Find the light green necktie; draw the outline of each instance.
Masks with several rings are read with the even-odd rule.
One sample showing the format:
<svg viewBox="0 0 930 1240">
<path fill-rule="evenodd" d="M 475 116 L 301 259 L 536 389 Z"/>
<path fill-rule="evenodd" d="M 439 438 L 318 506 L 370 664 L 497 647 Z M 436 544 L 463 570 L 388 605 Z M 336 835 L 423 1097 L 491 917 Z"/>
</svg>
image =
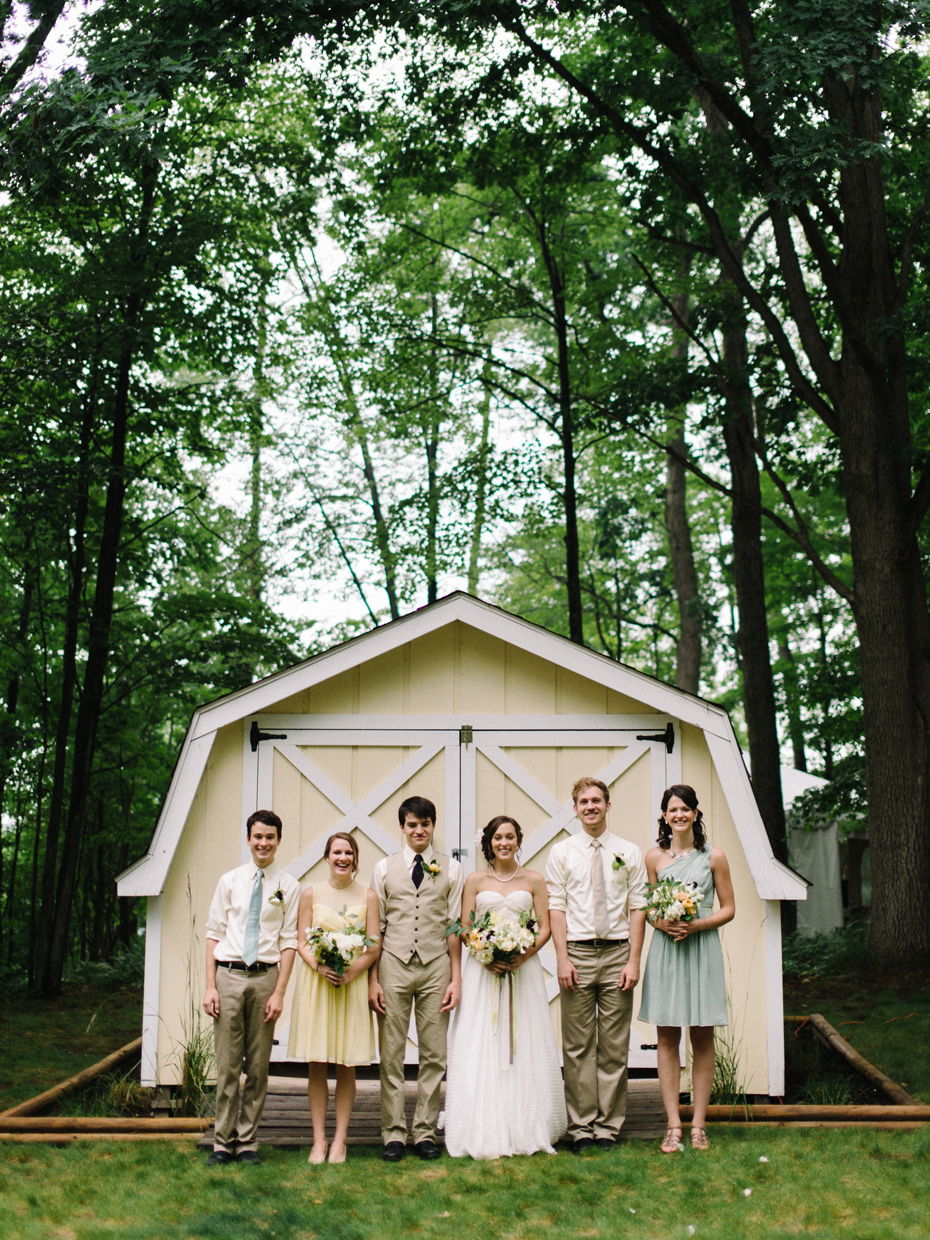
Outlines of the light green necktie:
<svg viewBox="0 0 930 1240">
<path fill-rule="evenodd" d="M 246 965 L 251 966 L 257 962 L 258 955 L 259 928 L 262 899 L 262 890 L 263 870 L 258 869 L 253 886 L 245 932 L 243 950 L 243 960 Z"/>
</svg>

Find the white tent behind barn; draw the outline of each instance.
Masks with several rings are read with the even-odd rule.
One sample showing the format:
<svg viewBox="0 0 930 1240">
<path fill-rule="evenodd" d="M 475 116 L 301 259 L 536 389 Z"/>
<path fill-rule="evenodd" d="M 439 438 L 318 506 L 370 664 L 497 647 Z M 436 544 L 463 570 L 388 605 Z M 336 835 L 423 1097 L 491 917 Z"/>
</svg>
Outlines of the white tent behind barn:
<svg viewBox="0 0 930 1240">
<path fill-rule="evenodd" d="M 348 829 L 358 841 L 364 879 L 378 859 L 401 848 L 395 807 L 408 794 L 430 796 L 438 808 L 437 846 L 474 869 L 477 833 L 492 816 L 502 812 L 519 819 L 524 831 L 523 863 L 543 871 L 551 844 L 581 829 L 573 813 L 570 788 L 582 774 L 602 779 L 611 790 L 610 829 L 646 850 L 654 841 L 662 789 L 676 782 L 695 786 L 709 825 L 709 837 L 730 859 L 737 902 L 737 919 L 722 930 L 731 1012 L 730 1043 L 738 1052 L 741 1081 L 748 1093 L 781 1095 L 784 1077 L 780 900 L 806 898 L 804 880 L 773 856 L 727 711 L 462 593 L 457 593 L 198 709 L 193 715 L 147 854 L 118 877 L 119 894 L 148 900 L 142 1077 L 146 1083 L 177 1084 L 180 1050 L 198 1016 L 203 983 L 204 925 L 218 876 L 247 859 L 244 819 L 257 808 L 273 808 L 285 823 L 278 859 L 302 883 L 320 882 L 327 872 L 321 855 L 330 832 Z M 655 1065 L 655 1029 L 634 1021 L 632 1066 Z M 557 979 L 551 951 L 542 957 L 558 1031 Z M 281 1043 L 290 1017 L 287 1005 L 277 1031 Z"/>
<path fill-rule="evenodd" d="M 829 933 L 843 925 L 842 867 L 837 825 L 835 821 L 811 821 L 803 824 L 789 825 L 788 842 L 790 864 L 810 882 L 806 901 L 798 905 L 797 926 L 798 932 L 807 937 L 822 933 Z M 783 766 L 781 770 L 784 805 L 787 814 L 796 797 L 812 788 L 824 786 L 829 782 L 822 777 Z"/>
</svg>

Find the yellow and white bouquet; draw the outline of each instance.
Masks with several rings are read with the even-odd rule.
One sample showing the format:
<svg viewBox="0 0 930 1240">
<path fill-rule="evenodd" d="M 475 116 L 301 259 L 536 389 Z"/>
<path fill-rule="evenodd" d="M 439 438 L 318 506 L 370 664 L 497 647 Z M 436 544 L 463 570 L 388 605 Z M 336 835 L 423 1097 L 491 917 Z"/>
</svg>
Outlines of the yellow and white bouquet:
<svg viewBox="0 0 930 1240">
<path fill-rule="evenodd" d="M 347 920 L 344 932 L 326 930 L 316 925 L 306 928 L 306 944 L 309 951 L 318 964 L 333 970 L 341 977 L 347 968 L 361 953 L 364 949 L 373 945 L 374 941 L 366 936 L 364 922 L 353 923 Z"/>
<path fill-rule="evenodd" d="M 648 902 L 646 908 L 647 917 L 652 925 L 661 920 L 690 922 L 695 918 L 705 894 L 694 880 L 686 883 L 667 877 L 647 886 L 646 892 Z"/>
</svg>

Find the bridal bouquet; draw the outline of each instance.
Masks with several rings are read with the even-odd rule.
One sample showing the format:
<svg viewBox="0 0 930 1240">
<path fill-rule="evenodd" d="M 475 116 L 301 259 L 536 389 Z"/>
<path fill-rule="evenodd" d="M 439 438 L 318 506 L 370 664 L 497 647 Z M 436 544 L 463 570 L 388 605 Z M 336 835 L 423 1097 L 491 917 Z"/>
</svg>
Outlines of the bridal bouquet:
<svg viewBox="0 0 930 1240">
<path fill-rule="evenodd" d="M 700 904 L 704 897 L 704 892 L 694 880 L 684 883 L 668 877 L 648 886 L 646 891 L 648 902 L 646 908 L 647 918 L 653 925 L 658 920 L 691 922 L 697 914 Z"/>
<path fill-rule="evenodd" d="M 485 965 L 499 960 L 511 965 L 515 958 L 534 946 L 540 931 L 534 913 L 523 911 L 518 918 L 504 914 L 497 910 L 489 910 L 478 919 L 472 911 L 469 929 L 464 934 L 464 944 L 470 955 L 477 961 Z"/>
<path fill-rule="evenodd" d="M 328 931 L 319 926 L 308 927 L 306 934 L 306 942 L 308 949 L 318 964 L 333 970 L 341 977 L 355 958 L 366 948 L 374 945 L 374 941 L 366 935 L 364 923 L 352 923 L 347 920 L 345 932 Z"/>
</svg>

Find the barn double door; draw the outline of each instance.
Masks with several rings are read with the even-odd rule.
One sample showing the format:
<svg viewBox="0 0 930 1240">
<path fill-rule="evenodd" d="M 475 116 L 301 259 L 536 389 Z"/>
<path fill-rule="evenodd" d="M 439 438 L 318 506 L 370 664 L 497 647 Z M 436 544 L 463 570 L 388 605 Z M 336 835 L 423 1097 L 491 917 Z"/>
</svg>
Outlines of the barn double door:
<svg viewBox="0 0 930 1240">
<path fill-rule="evenodd" d="M 360 845 L 362 879 L 367 881 L 376 860 L 401 848 L 396 809 L 404 797 L 417 793 L 437 803 L 436 849 L 459 858 L 467 873 L 484 863 L 477 841 L 482 828 L 493 815 L 505 813 L 519 820 L 524 834 L 522 864 L 544 871 L 550 845 L 562 834 L 580 830 L 569 793 L 579 775 L 598 777 L 612 789 L 611 830 L 648 848 L 662 789 L 680 780 L 680 748 L 677 721 L 655 714 L 644 715 L 517 717 L 263 715 L 244 721 L 243 814 L 270 807 L 280 814 L 286 826 L 279 859 L 300 882 L 321 882 L 327 872 L 322 855 L 327 837 L 335 830 L 353 831 Z M 547 949 L 540 953 L 551 1001 L 558 994 L 554 955 Z M 631 1066 L 654 1066 L 654 1049 L 641 1050 L 634 1034 Z"/>
</svg>

